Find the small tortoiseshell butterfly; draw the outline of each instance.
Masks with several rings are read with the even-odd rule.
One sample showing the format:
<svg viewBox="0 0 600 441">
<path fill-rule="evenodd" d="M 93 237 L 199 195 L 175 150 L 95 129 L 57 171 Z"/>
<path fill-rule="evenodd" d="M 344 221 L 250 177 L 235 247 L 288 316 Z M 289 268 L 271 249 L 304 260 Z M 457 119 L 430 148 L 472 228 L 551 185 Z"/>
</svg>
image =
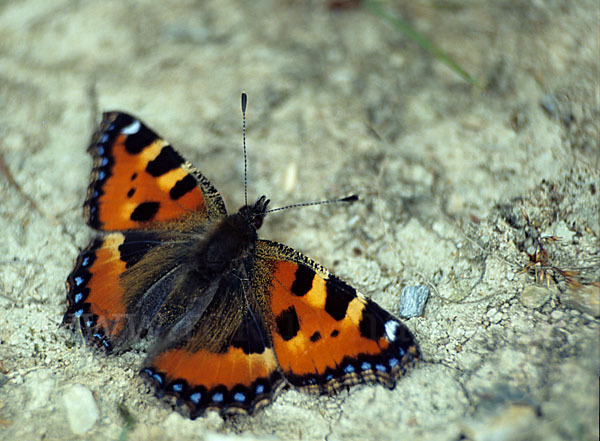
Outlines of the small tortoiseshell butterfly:
<svg viewBox="0 0 600 441">
<path fill-rule="evenodd" d="M 81 253 L 67 281 L 67 311 L 62 322 L 80 327 L 87 341 L 108 351 L 120 350 L 147 333 L 155 338 L 141 372 L 156 388 L 158 395 L 174 396 L 179 405 L 185 403 L 192 419 L 211 409 L 219 410 L 221 414 L 250 413 L 271 401 L 279 388 L 285 384 L 307 391 L 330 393 L 353 384 L 375 381 L 393 389 L 397 380 L 420 356 L 418 346 L 409 330 L 399 320 L 303 254 L 280 243 L 258 239 L 257 233 L 267 212 L 269 201 L 265 196 L 229 215 L 220 195 L 203 174 L 182 158 L 170 145 L 138 119 L 123 112 L 107 112 L 88 146 L 95 161 L 84 207 L 88 225 L 101 232 Z"/>
</svg>

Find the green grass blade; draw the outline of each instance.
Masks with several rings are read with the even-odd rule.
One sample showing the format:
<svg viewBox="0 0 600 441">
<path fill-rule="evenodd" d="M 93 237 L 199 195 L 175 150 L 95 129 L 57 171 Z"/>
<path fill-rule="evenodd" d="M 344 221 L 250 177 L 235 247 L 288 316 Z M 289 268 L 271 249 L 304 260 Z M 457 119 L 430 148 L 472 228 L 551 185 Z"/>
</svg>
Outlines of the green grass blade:
<svg viewBox="0 0 600 441">
<path fill-rule="evenodd" d="M 364 0 L 363 4 L 366 9 L 375 15 L 380 17 L 387 21 L 403 33 L 409 38 L 421 46 L 422 48 L 431 53 L 439 60 L 447 65 L 466 81 L 475 86 L 480 87 L 479 82 L 473 77 L 455 61 L 426 37 L 411 27 L 402 20 L 383 9 L 379 2 L 372 0 Z"/>
</svg>

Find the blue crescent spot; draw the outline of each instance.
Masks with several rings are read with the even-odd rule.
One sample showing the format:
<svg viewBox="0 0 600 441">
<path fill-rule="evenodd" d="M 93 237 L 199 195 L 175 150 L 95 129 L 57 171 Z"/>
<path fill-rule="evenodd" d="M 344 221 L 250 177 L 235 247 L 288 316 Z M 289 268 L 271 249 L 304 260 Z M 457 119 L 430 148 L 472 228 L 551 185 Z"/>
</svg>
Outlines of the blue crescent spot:
<svg viewBox="0 0 600 441">
<path fill-rule="evenodd" d="M 157 373 L 153 373 L 152 376 L 152 377 L 158 384 L 162 385 L 163 383 L 163 379 L 161 374 Z"/>
</svg>

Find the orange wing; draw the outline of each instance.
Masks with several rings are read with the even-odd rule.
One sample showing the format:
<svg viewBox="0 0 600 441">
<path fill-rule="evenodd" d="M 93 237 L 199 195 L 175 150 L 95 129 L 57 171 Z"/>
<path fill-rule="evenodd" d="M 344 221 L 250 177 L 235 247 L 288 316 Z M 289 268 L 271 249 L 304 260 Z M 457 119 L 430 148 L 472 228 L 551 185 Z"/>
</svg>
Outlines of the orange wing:
<svg viewBox="0 0 600 441">
<path fill-rule="evenodd" d="M 147 228 L 156 222 L 178 219 L 192 211 L 203 212 L 207 219 L 215 219 L 226 215 L 226 209 L 218 192 L 200 172 L 187 162 L 164 140 L 135 117 L 121 112 L 103 113 L 103 119 L 88 148 L 94 159 L 92 177 L 84 207 L 88 223 L 93 228 L 109 231 Z"/>
<path fill-rule="evenodd" d="M 219 410 L 222 414 L 243 413 L 250 413 L 268 403 L 281 385 L 283 381 L 268 334 L 261 319 L 253 312 L 247 310 L 230 341 L 222 341 L 222 347 L 210 349 L 202 345 L 206 337 L 203 332 L 197 332 L 187 338 L 168 343 L 164 347 L 154 351 L 156 355 L 150 356 L 141 373 L 156 387 L 159 396 L 165 395 L 175 397 L 179 403 L 185 403 L 192 419 L 202 415 L 208 409 Z M 219 333 L 227 324 L 212 321 L 208 328 Z M 202 320 L 211 320 L 210 315 Z"/>
<path fill-rule="evenodd" d="M 78 324 L 86 339 L 93 345 L 104 348 L 108 352 L 136 340 L 149 326 L 149 322 L 155 315 L 143 308 L 160 304 L 169 292 L 168 288 L 172 283 L 173 277 L 179 274 L 183 269 L 178 267 L 180 257 L 176 248 L 165 245 L 158 253 L 156 248 L 164 244 L 162 234 L 149 230 L 142 231 L 115 232 L 93 239 L 87 247 L 81 252 L 71 273 L 67 279 L 67 310 L 63 319 L 63 324 Z M 139 277 L 139 269 L 133 268 L 144 256 L 152 255 L 152 251 L 160 257 L 147 259 L 148 263 L 143 266 L 147 271 L 144 277 Z M 140 302 L 146 292 L 151 292 L 153 302 Z"/>
<path fill-rule="evenodd" d="M 73 324 L 78 321 L 86 337 L 91 339 L 92 343 L 109 351 L 113 349 L 113 342 L 123 330 L 126 322 L 126 305 L 124 301 L 124 289 L 119 282 L 121 274 L 125 271 L 126 263 L 120 256 L 119 247 L 124 243 L 125 237 L 122 233 L 113 233 L 101 238 L 94 239 L 78 257 L 75 267 L 67 280 L 67 299 L 68 307 L 63 319 L 63 324 Z"/>
<path fill-rule="evenodd" d="M 293 386 L 310 391 L 328 393 L 351 384 L 374 381 L 393 389 L 397 380 L 420 356 L 419 348 L 408 328 L 395 317 L 311 260 L 287 246 L 269 241 L 259 240 L 257 246 L 258 266 L 262 281 L 271 280 L 266 295 L 272 317 L 270 325 L 274 352 L 286 378 Z"/>
</svg>

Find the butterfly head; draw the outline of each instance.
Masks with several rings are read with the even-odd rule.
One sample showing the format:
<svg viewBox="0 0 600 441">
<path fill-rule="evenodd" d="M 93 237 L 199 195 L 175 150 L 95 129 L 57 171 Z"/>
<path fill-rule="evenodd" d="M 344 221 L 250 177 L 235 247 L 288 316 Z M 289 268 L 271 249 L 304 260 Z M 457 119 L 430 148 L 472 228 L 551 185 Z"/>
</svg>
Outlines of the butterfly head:
<svg viewBox="0 0 600 441">
<path fill-rule="evenodd" d="M 257 230 L 262 226 L 263 221 L 266 214 L 268 205 L 271 202 L 265 196 L 261 196 L 254 205 L 246 205 L 239 209 L 239 213 L 246 221 L 252 227 Z"/>
</svg>

